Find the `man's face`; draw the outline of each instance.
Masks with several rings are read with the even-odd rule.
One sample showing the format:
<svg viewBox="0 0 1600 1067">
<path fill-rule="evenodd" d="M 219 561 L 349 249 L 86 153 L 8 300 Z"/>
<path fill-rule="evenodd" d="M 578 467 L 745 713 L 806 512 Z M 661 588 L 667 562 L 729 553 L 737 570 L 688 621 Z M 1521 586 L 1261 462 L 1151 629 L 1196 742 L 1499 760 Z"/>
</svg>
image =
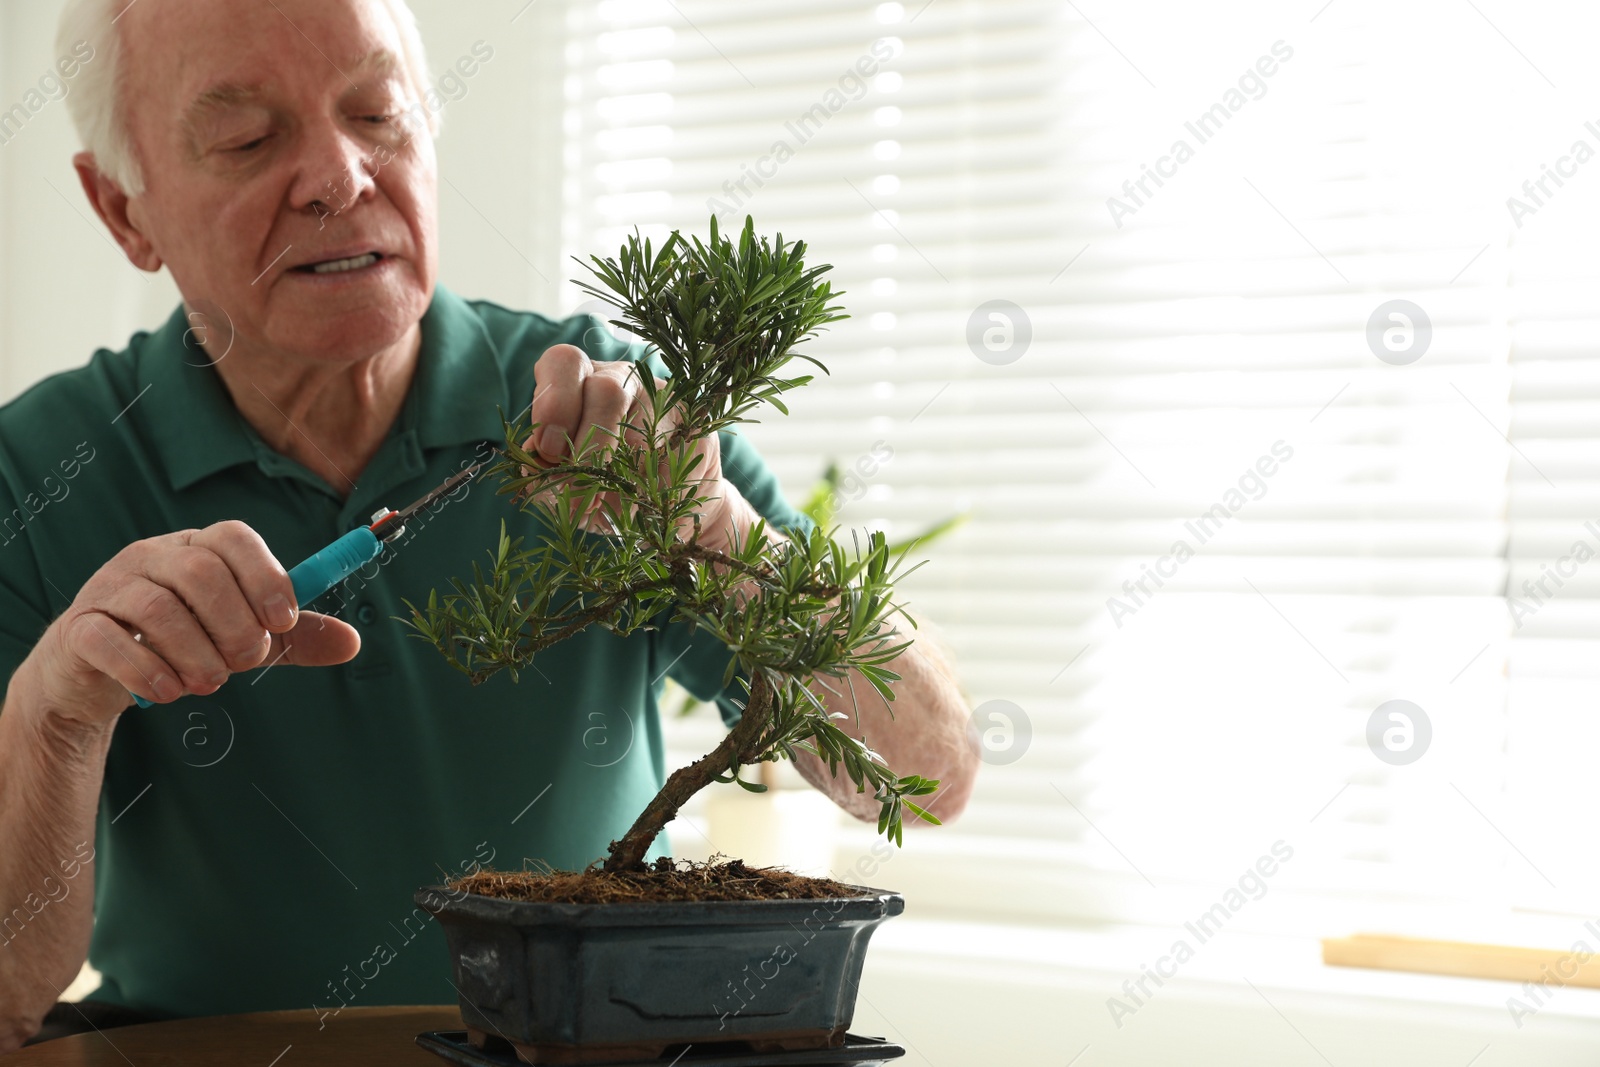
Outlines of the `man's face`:
<svg viewBox="0 0 1600 1067">
<path fill-rule="evenodd" d="M 404 337 L 429 305 L 437 269 L 437 171 L 433 147 L 404 64 L 398 31 L 379 0 L 274 0 L 270 3 L 208 0 L 159 0 L 130 7 L 122 23 L 126 110 L 146 187 L 129 205 L 129 216 L 171 271 L 189 307 L 224 314 L 238 337 L 333 363 L 364 358 Z M 312 265 L 355 259 L 354 269 L 317 273 Z"/>
</svg>

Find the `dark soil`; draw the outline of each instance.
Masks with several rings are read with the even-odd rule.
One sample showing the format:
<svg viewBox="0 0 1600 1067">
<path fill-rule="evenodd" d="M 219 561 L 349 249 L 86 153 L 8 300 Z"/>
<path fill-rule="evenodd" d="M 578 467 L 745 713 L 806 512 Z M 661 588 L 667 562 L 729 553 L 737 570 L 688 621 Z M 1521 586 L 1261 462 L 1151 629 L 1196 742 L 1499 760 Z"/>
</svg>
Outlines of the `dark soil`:
<svg viewBox="0 0 1600 1067">
<path fill-rule="evenodd" d="M 562 903 L 602 903 L 784 899 L 818 899 L 862 896 L 857 889 L 829 879 L 805 877 L 779 868 L 748 868 L 742 860 L 677 861 L 664 857 L 633 871 L 608 873 L 599 869 L 599 863 L 582 872 L 554 870 L 507 872 L 485 869 L 448 881 L 448 890 L 520 901 Z"/>
</svg>

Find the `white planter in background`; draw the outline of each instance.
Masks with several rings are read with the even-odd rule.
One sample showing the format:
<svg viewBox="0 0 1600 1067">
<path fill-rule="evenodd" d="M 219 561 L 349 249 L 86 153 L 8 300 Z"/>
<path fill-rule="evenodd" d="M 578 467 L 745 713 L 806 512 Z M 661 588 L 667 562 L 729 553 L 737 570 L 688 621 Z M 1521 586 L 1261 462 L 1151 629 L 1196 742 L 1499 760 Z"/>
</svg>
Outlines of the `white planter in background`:
<svg viewBox="0 0 1600 1067">
<path fill-rule="evenodd" d="M 715 786 L 706 794 L 705 815 L 712 850 L 744 861 L 751 867 L 778 866 L 803 875 L 829 877 L 837 843 L 840 809 L 826 796 L 813 789 L 770 788 L 764 793 L 751 793 L 736 786 Z"/>
</svg>

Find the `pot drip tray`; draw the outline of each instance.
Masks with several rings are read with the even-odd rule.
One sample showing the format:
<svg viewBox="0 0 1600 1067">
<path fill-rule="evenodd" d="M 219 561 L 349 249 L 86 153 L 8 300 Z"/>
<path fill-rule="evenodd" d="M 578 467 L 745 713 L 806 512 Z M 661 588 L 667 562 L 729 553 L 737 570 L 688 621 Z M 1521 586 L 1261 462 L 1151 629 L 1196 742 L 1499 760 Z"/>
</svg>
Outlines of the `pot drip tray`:
<svg viewBox="0 0 1600 1067">
<path fill-rule="evenodd" d="M 856 1067 L 873 1067 L 904 1055 L 904 1048 L 881 1038 L 846 1033 L 845 1044 L 841 1047 L 756 1054 L 736 1042 L 668 1049 L 657 1059 L 608 1064 L 604 1067 L 824 1067 L 828 1065 L 852 1065 Z M 415 1038 L 418 1045 L 461 1067 L 527 1067 L 508 1042 L 492 1039 L 491 1047 L 480 1050 L 469 1044 L 465 1030 L 426 1031 Z"/>
</svg>

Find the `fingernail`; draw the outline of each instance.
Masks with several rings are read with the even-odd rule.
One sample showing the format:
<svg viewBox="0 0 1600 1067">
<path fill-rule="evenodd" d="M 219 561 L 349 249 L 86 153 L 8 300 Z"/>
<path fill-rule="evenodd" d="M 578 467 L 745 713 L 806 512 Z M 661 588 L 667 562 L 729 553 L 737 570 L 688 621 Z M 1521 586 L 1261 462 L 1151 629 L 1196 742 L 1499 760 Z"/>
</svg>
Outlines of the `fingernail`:
<svg viewBox="0 0 1600 1067">
<path fill-rule="evenodd" d="M 174 700 L 183 694 L 183 689 L 175 680 L 166 675 L 161 675 L 152 680 L 152 687 L 158 699 L 163 702 Z"/>
<path fill-rule="evenodd" d="M 552 456 L 560 454 L 563 442 L 563 435 L 558 427 L 550 426 L 543 429 L 540 438 L 540 451 Z"/>
<path fill-rule="evenodd" d="M 286 628 L 293 625 L 295 618 L 295 609 L 282 594 L 275 594 L 265 602 L 264 606 L 269 622 L 273 627 Z"/>
</svg>

